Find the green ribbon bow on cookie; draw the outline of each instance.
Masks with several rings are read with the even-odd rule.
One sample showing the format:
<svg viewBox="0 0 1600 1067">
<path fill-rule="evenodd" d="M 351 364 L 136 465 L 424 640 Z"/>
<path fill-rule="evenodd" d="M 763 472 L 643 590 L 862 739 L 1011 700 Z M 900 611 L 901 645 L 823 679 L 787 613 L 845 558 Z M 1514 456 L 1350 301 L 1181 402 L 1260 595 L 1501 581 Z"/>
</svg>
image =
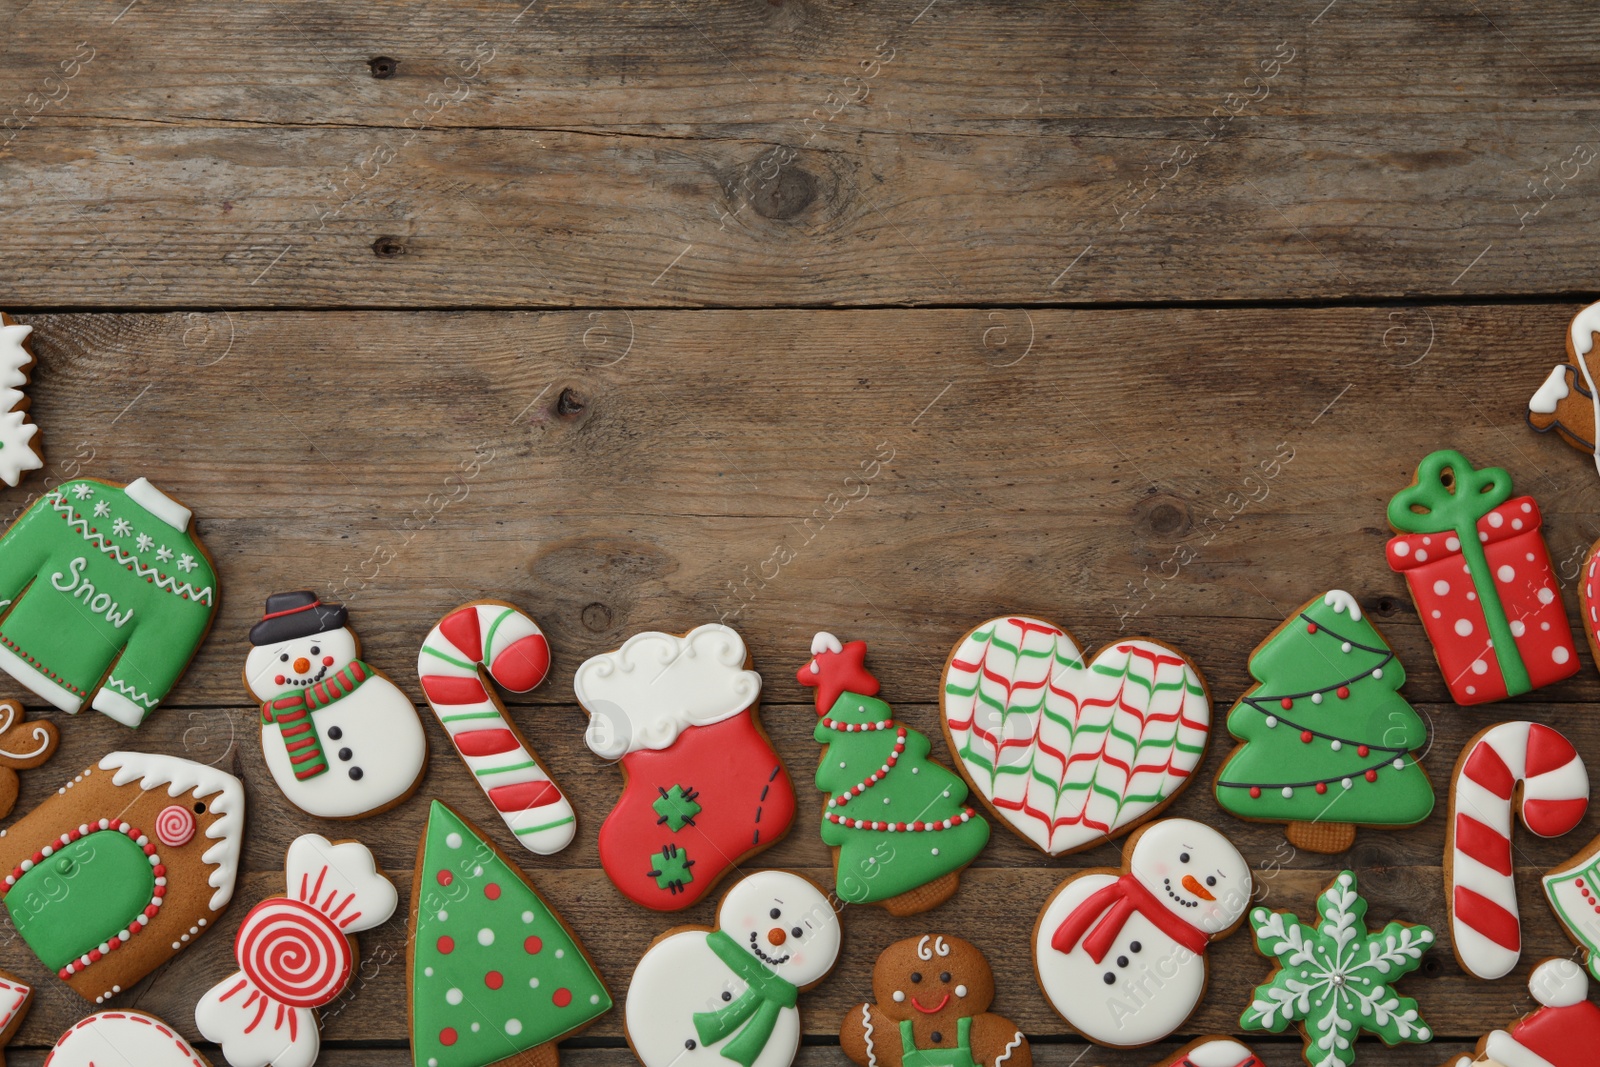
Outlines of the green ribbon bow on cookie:
<svg viewBox="0 0 1600 1067">
<path fill-rule="evenodd" d="M 1506 501 L 1512 493 L 1512 480 L 1506 469 L 1493 467 L 1476 470 L 1460 452 L 1447 449 L 1428 454 L 1418 466 L 1415 483 L 1394 495 L 1387 507 L 1389 525 L 1403 533 L 1455 533 L 1479 599 L 1508 695 L 1526 692 L 1533 688 L 1497 591 L 1477 527 L 1478 521 Z"/>
<path fill-rule="evenodd" d="M 721 1055 L 745 1067 L 751 1067 L 770 1039 L 782 1008 L 793 1008 L 797 1002 L 798 988 L 770 971 L 744 949 L 728 933 L 714 929 L 707 936 L 708 947 L 741 979 L 747 983 L 748 988 L 728 1005 L 716 1011 L 694 1013 L 693 1022 L 702 1045 L 710 1045 L 738 1031 L 738 1035 L 719 1051 Z"/>
</svg>

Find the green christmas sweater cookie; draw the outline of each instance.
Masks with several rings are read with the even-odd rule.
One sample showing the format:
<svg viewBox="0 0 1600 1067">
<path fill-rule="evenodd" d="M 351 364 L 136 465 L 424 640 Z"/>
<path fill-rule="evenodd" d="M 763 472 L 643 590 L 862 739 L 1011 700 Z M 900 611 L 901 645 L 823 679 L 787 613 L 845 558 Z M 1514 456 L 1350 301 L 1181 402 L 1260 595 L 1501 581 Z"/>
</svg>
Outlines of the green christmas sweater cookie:
<svg viewBox="0 0 1600 1067">
<path fill-rule="evenodd" d="M 416 1067 L 485 1067 L 550 1044 L 538 1061 L 555 1064 L 554 1042 L 584 1028 L 612 1007 L 612 998 L 576 936 L 510 860 L 474 826 L 444 804 L 434 800 L 423 836 L 412 894 L 412 935 L 408 949 L 408 979 L 413 1057 Z"/>
<path fill-rule="evenodd" d="M 0 668 L 59 709 L 76 714 L 85 703 L 126 725 L 138 726 L 177 683 L 210 627 L 217 603 L 216 577 L 210 558 L 192 531 L 192 513 L 142 478 L 123 486 L 92 479 L 71 480 L 38 499 L 0 539 Z"/>
<path fill-rule="evenodd" d="M 1415 752 L 1427 744 L 1426 723 L 1398 692 L 1407 675 L 1389 646 L 1349 593 L 1335 589 L 1304 604 L 1259 645 L 1249 659 L 1249 670 L 1258 683 L 1228 712 L 1228 731 L 1241 742 L 1219 772 L 1215 790 L 1219 806 L 1243 819 L 1288 823 L 1287 838 L 1299 848 L 1326 853 L 1344 852 L 1353 841 L 1356 826 L 1395 827 L 1415 825 L 1428 817 L 1435 804 L 1434 790 Z"/>
</svg>

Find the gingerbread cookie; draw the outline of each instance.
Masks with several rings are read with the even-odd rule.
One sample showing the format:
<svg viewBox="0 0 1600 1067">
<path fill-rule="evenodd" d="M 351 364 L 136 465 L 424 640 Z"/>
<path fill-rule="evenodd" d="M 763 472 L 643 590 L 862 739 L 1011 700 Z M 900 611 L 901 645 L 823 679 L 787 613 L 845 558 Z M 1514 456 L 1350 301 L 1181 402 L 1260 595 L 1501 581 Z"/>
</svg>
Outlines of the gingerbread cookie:
<svg viewBox="0 0 1600 1067">
<path fill-rule="evenodd" d="M 1511 843 L 1513 816 L 1520 813 L 1524 826 L 1540 837 L 1553 838 L 1569 832 L 1582 820 L 1588 806 L 1589 782 L 1585 764 L 1565 736 L 1541 724 L 1523 721 L 1498 724 L 1478 733 L 1465 746 L 1454 770 L 1445 852 L 1445 890 L 1455 954 L 1465 971 L 1489 981 L 1510 973 L 1520 956 L 1520 928 Z"/>
<path fill-rule="evenodd" d="M 968 788 L 961 779 L 930 757 L 931 746 L 926 736 L 896 721 L 888 704 L 876 697 L 880 684 L 865 666 L 866 642 L 842 643 L 830 633 L 817 633 L 812 641 L 812 658 L 798 673 L 799 684 L 816 689 L 815 706 L 820 720 L 813 737 L 825 746 L 815 779 L 816 787 L 828 795 L 821 828 L 822 841 L 833 849 L 838 897 L 848 903 L 876 903 L 896 916 L 926 911 L 948 900 L 959 888 L 959 872 L 974 860 L 989 838 L 989 823 L 966 802 Z"/>
<path fill-rule="evenodd" d="M 23 818 L 0 833 L 0 870 L 10 871 L 0 883 L 0 894 L 18 933 L 34 952 L 81 996 L 98 1004 L 129 987 L 212 927 L 233 896 L 243 833 L 245 796 L 239 779 L 214 768 L 172 756 L 116 751 L 85 770 Z"/>
<path fill-rule="evenodd" d="M 1176 1031 L 1196 1008 L 1208 982 L 1207 946 L 1235 932 L 1245 916 L 1253 889 L 1250 866 L 1228 840 L 1212 828 L 1187 819 L 1167 819 L 1148 823 L 1126 841 L 1122 869 L 1091 869 L 1072 876 L 1053 892 L 1041 911 L 1033 937 L 1034 964 L 1042 991 L 1055 1010 L 1075 1029 L 1092 1040 L 1113 1047 L 1136 1047 L 1156 1042 Z"/>
<path fill-rule="evenodd" d="M 746 876 L 729 889 L 718 907 L 716 928 L 689 926 L 674 928 L 656 939 L 638 963 L 628 990 L 624 1016 L 628 1042 L 646 1067 L 727 1067 L 728 1060 L 742 1067 L 789 1067 L 802 1036 L 797 995 L 821 982 L 835 965 L 841 948 L 841 926 L 833 906 L 816 885 L 800 875 L 771 869 Z"/>
<path fill-rule="evenodd" d="M 1541 962 L 1530 975 L 1528 988 L 1540 1008 L 1521 1017 L 1507 1029 L 1493 1030 L 1479 1042 L 1476 1056 L 1462 1056 L 1451 1061 L 1448 1067 L 1588 1067 L 1595 1062 L 1596 1048 L 1600 1046 L 1600 1008 L 1587 999 L 1589 982 L 1582 968 L 1570 960 L 1558 958 Z"/>
<path fill-rule="evenodd" d="M 1600 837 L 1596 837 L 1566 862 L 1548 872 L 1541 881 L 1545 896 L 1567 936 L 1584 951 L 1584 959 L 1591 973 L 1600 978 Z"/>
<path fill-rule="evenodd" d="M 303 835 L 290 844 L 285 859 L 286 896 L 267 897 L 244 917 L 235 939 L 235 954 L 240 970 L 211 988 L 195 1007 L 195 1025 L 208 1040 L 221 1044 L 224 1058 L 235 1067 L 310 1067 L 321 1048 L 317 1010 L 342 995 L 354 971 L 359 952 L 353 934 L 380 926 L 392 916 L 398 903 L 397 892 L 365 846 L 355 841 L 332 842 L 318 834 Z"/>
<path fill-rule="evenodd" d="M 1281 1033 L 1294 1021 L 1304 1036 L 1304 1059 L 1313 1067 L 1349 1067 L 1356 1059 L 1356 1041 L 1363 1032 L 1377 1035 L 1389 1046 L 1432 1041 L 1433 1031 L 1421 1018 L 1414 1000 L 1395 995 L 1390 984 L 1420 966 L 1422 957 L 1436 939 L 1429 927 L 1393 921 L 1379 931 L 1369 931 L 1365 923 L 1367 904 L 1359 894 L 1355 873 L 1345 870 L 1318 896 L 1316 922 L 1306 926 L 1291 912 L 1257 907 L 1249 914 L 1257 950 L 1275 963 L 1267 981 L 1257 987 L 1240 1023 L 1244 1029 Z"/>
<path fill-rule="evenodd" d="M 1266 1067 L 1265 1063 L 1249 1048 L 1232 1039 L 1223 1036 L 1211 1035 L 1191 1043 L 1170 1057 L 1151 1067 Z"/>
<path fill-rule="evenodd" d="M 193 530 L 192 512 L 141 478 L 124 486 L 92 479 L 74 479 L 43 495 L 0 537 L 0 605 L 10 605 L 0 622 L 0 668 L 63 712 L 76 713 L 86 704 L 131 728 L 139 725 L 178 682 L 209 630 L 218 600 L 213 563 Z"/>
<path fill-rule="evenodd" d="M 1218 774 L 1215 791 L 1219 806 L 1244 820 L 1288 823 L 1287 838 L 1298 847 L 1322 853 L 1342 852 L 1353 843 L 1356 826 L 1387 828 L 1415 825 L 1427 818 L 1434 806 L 1434 791 L 1417 753 L 1427 742 L 1427 725 L 1398 692 L 1407 677 L 1388 644 L 1349 593 L 1335 589 L 1304 604 L 1251 652 L 1249 670 L 1258 683 L 1229 710 L 1227 729 L 1239 743 Z"/>
<path fill-rule="evenodd" d="M 138 1011 L 99 1011 L 78 1022 L 62 1035 L 45 1061 L 46 1067 L 134 1067 L 211 1067 L 210 1062 L 169 1025 L 157 1017 Z"/>
<path fill-rule="evenodd" d="M 680 636 L 652 631 L 633 635 L 616 651 L 593 657 L 580 665 L 573 682 L 577 698 L 591 718 L 584 739 L 597 756 L 622 762 L 624 791 L 599 832 L 599 859 L 613 883 L 633 902 L 660 911 L 680 910 L 702 900 L 729 871 L 783 838 L 792 822 L 797 800 L 789 776 L 756 717 L 762 681 L 739 633 L 724 625 L 708 623 Z"/>
<path fill-rule="evenodd" d="M 4 1047 L 12 1038 L 20 1027 L 32 1005 L 33 989 L 16 976 L 0 970 L 0 1067 L 4 1067 L 5 1061 Z"/>
<path fill-rule="evenodd" d="M 1572 676 L 1579 668 L 1573 637 L 1543 537 L 1539 509 L 1530 496 L 1512 497 L 1512 478 L 1502 467 L 1475 469 L 1460 452 L 1442 449 L 1427 456 L 1420 462 L 1413 484 L 1392 497 L 1387 510 L 1389 524 L 1399 534 L 1387 543 L 1388 565 L 1405 577 L 1453 699 L 1461 705 L 1475 705 L 1526 692 Z"/>
<path fill-rule="evenodd" d="M 261 742 L 268 767 L 281 792 L 300 810 L 317 817 L 340 819 L 362 818 L 388 810 L 412 794 L 421 782 L 429 748 L 413 702 L 388 677 L 360 659 L 360 639 L 348 627 L 348 611 L 341 605 L 322 603 L 313 591 L 269 595 L 263 619 L 249 631 L 250 649 L 244 670 L 244 683 L 261 705 Z"/>
<path fill-rule="evenodd" d="M 941 689 L 943 729 L 960 771 L 989 809 L 1014 831 L 1048 855 L 1065 855 L 1122 835 L 1158 814 L 1185 788 L 1205 754 L 1211 721 L 1210 702 L 1203 676 L 1190 660 L 1165 645 L 1143 638 L 1118 639 L 1086 661 L 1072 635 L 1052 623 L 1020 616 L 1003 616 L 983 622 L 957 642 L 946 665 Z"/>
<path fill-rule="evenodd" d="M 1596 430 L 1600 401 L 1600 390 L 1596 390 L 1595 373 L 1600 355 L 1594 352 L 1594 334 L 1600 331 L 1600 301 L 1581 309 L 1570 322 L 1566 336 L 1567 363 L 1556 365 L 1530 399 L 1527 408 L 1527 422 L 1538 433 L 1554 432 L 1570 446 L 1593 458 L 1600 468 L 1600 454 L 1596 450 Z"/>
<path fill-rule="evenodd" d="M 1590 548 L 1583 563 L 1579 588 L 1581 626 L 1587 643 L 1596 662 L 1600 665 L 1600 541 L 1596 541 Z"/>
<path fill-rule="evenodd" d="M 579 939 L 509 858 L 474 825 L 440 802 L 433 801 L 421 844 L 412 890 L 411 937 L 408 943 L 407 969 L 413 1057 L 416 1067 L 484 1067 L 499 1063 L 556 1067 L 556 1042 L 585 1028 L 612 1007 L 612 998 Z"/>
<path fill-rule="evenodd" d="M 863 1003 L 846 1011 L 840 1034 L 841 1049 L 861 1067 L 911 1067 L 939 1063 L 971 1064 L 975 1067 L 1031 1067 L 1031 1049 L 1023 1033 L 1010 1020 L 988 1011 L 996 991 L 993 973 L 983 954 L 967 940 L 943 934 L 909 938 L 888 946 L 878 958 L 871 977 L 876 1003 Z"/>
<path fill-rule="evenodd" d="M 37 427 L 29 417 L 30 399 L 22 390 L 30 381 L 30 373 L 36 363 L 28 339 L 34 327 L 20 324 L 9 314 L 0 313 L 0 481 L 11 487 L 18 485 L 24 473 L 43 468 L 43 454 Z"/>
<path fill-rule="evenodd" d="M 525 693 L 539 685 L 549 673 L 550 652 L 547 640 L 535 622 L 510 603 L 488 600 L 469 603 L 449 613 L 427 636 L 418 657 L 418 675 L 428 703 L 479 786 L 523 847 L 541 856 L 556 853 L 571 843 L 576 831 L 575 811 L 485 680 L 485 675 L 512 692 Z"/>
<path fill-rule="evenodd" d="M 44 763 L 54 754 L 59 738 L 57 727 L 46 720 L 25 720 L 26 711 L 19 701 L 3 699 L 0 703 L 0 819 L 10 814 L 15 804 L 20 786 L 17 770 L 34 768 Z"/>
</svg>

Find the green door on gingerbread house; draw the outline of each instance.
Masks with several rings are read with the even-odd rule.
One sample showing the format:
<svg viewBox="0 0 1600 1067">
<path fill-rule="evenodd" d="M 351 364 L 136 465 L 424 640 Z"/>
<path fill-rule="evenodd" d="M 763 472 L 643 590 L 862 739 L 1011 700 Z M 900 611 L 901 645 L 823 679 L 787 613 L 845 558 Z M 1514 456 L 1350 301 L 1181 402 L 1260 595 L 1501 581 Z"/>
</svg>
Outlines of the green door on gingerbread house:
<svg viewBox="0 0 1600 1067">
<path fill-rule="evenodd" d="M 4 901 L 18 932 L 45 964 L 58 971 L 92 952 L 105 951 L 111 940 L 127 940 L 122 936 L 154 903 L 156 873 L 144 848 L 126 834 L 112 828 L 88 834 L 58 846 L 40 861 L 30 862 L 29 869 L 13 871 L 4 888 Z"/>
</svg>

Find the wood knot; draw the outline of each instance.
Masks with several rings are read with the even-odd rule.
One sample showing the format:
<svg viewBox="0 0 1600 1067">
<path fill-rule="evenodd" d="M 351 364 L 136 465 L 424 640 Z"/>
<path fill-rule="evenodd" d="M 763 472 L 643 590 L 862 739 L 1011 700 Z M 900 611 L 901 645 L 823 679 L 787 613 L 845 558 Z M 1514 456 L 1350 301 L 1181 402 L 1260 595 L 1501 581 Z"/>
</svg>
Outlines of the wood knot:
<svg viewBox="0 0 1600 1067">
<path fill-rule="evenodd" d="M 1401 601 L 1394 597 L 1385 595 L 1361 606 L 1370 614 L 1385 618 L 1390 617 L 1401 611 L 1403 606 Z"/>
<path fill-rule="evenodd" d="M 601 602 L 592 602 L 582 608 L 580 616 L 581 621 L 585 628 L 596 633 L 602 632 L 611 628 L 613 620 L 611 609 Z"/>
<path fill-rule="evenodd" d="M 393 77 L 397 72 L 399 60 L 385 56 L 377 56 L 367 60 L 372 78 L 381 80 Z"/>
<path fill-rule="evenodd" d="M 799 215 L 816 199 L 818 182 L 812 174 L 791 163 L 772 177 L 758 182 L 750 198 L 751 207 L 758 214 L 768 219 L 787 220 Z"/>
<path fill-rule="evenodd" d="M 1140 502 L 1134 509 L 1134 531 L 1141 536 L 1165 539 L 1176 539 L 1187 533 L 1192 527 L 1193 523 L 1187 503 L 1178 498 L 1161 495 L 1153 495 Z"/>
<path fill-rule="evenodd" d="M 559 416 L 565 418 L 574 418 L 582 414 L 586 409 L 586 401 L 578 392 L 571 387 L 566 387 L 560 392 L 555 405 L 555 413 Z"/>
<path fill-rule="evenodd" d="M 380 236 L 372 243 L 372 250 L 377 257 L 388 259 L 397 258 L 405 254 L 406 248 L 402 239 L 394 236 Z"/>
</svg>

